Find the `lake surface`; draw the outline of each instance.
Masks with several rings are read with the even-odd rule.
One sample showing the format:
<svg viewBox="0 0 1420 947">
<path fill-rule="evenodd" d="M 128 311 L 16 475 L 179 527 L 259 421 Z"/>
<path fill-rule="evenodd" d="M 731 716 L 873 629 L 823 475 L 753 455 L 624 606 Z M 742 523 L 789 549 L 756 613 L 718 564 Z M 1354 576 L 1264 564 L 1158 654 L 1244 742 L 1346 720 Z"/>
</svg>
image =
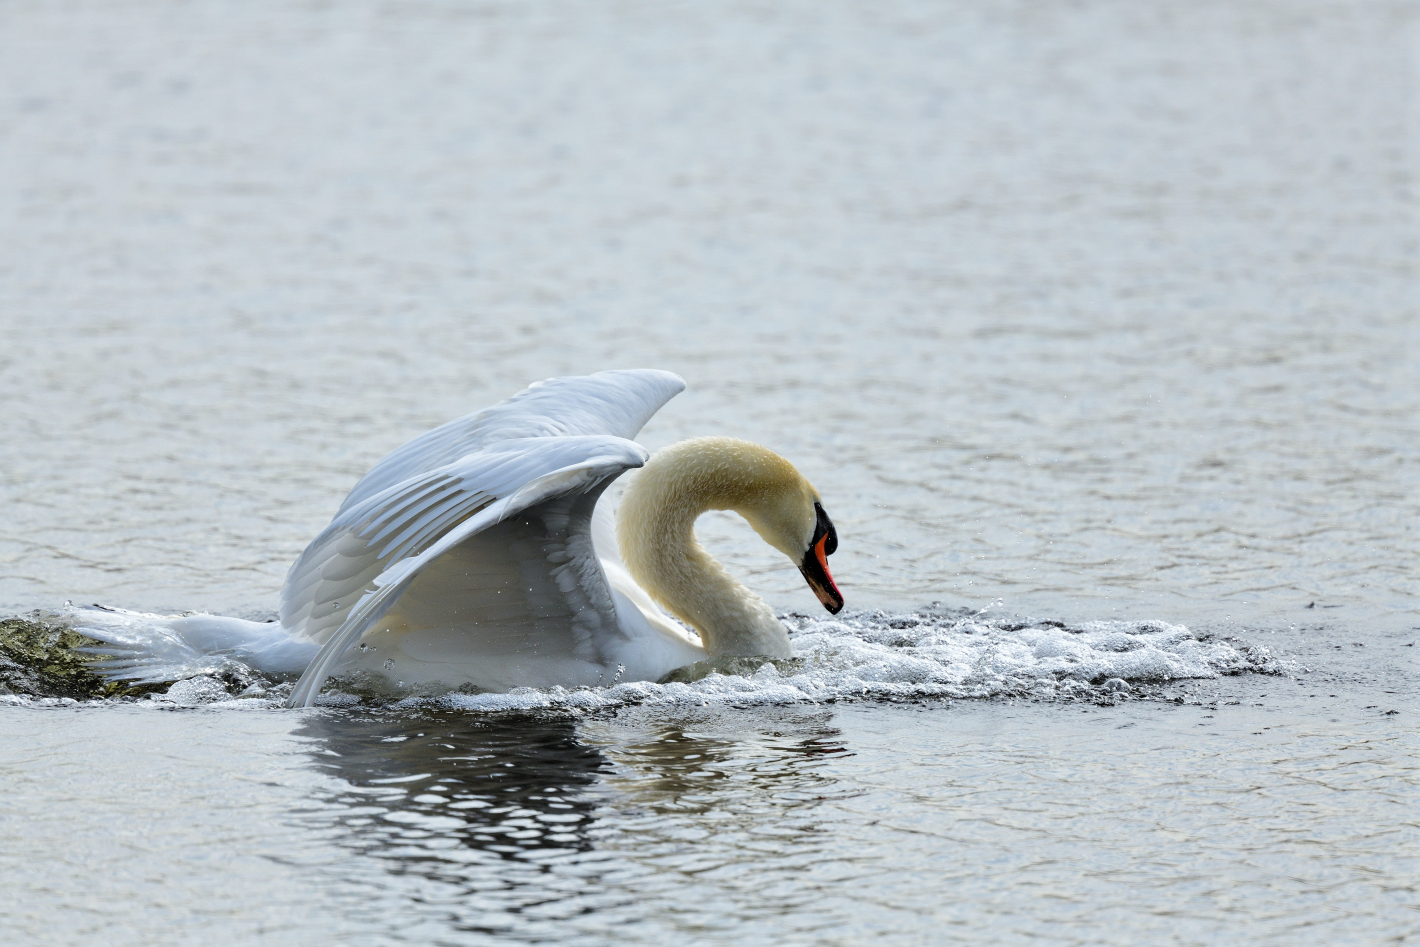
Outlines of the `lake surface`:
<svg viewBox="0 0 1420 947">
<path fill-rule="evenodd" d="M 833 563 L 850 612 L 829 622 L 795 571 L 730 514 L 702 519 L 705 543 L 787 616 L 804 663 L 678 686 L 293 712 L 184 685 L 154 700 L 79 704 L 0 696 L 0 931 L 15 944 L 180 944 L 218 930 L 232 944 L 769 943 L 1408 943 L 1420 939 L 1420 742 L 1415 725 L 1420 551 L 1419 27 L 1414 3 L 647 3 L 641 2 L 9 3 L 0 14 L 0 616 L 58 612 L 67 603 L 270 618 L 285 570 L 363 472 L 405 439 L 549 376 L 637 366 L 676 370 L 690 384 L 642 432 L 650 449 L 690 436 L 730 433 L 775 447 L 816 483 L 842 539 Z"/>
</svg>

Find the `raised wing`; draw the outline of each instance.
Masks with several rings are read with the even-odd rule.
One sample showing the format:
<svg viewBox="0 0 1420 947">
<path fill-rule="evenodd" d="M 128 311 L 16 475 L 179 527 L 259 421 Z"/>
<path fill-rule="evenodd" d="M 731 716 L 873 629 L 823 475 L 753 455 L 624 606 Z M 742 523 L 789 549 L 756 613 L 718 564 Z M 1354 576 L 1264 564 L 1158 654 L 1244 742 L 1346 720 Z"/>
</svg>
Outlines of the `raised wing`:
<svg viewBox="0 0 1420 947">
<path fill-rule="evenodd" d="M 384 458 L 357 483 L 340 507 L 340 513 L 405 480 L 453 462 L 467 454 L 501 441 L 526 438 L 601 435 L 632 439 L 656 411 L 686 387 L 684 381 L 673 373 L 656 370 L 617 370 L 583 376 L 555 378 L 536 383 L 506 401 L 449 422 L 411 440 Z"/>
<path fill-rule="evenodd" d="M 324 643 L 289 699 L 290 706 L 307 706 L 350 648 L 397 605 L 407 654 L 423 649 L 425 663 L 445 662 L 473 648 L 495 655 L 542 651 L 572 661 L 595 664 L 602 637 L 617 632 L 615 607 L 589 535 L 592 510 L 605 487 L 625 470 L 643 465 L 648 453 L 632 441 L 608 435 L 509 439 L 385 489 L 339 514 L 293 565 L 283 590 L 282 622 L 293 635 Z"/>
<path fill-rule="evenodd" d="M 458 525 L 552 473 L 611 457 L 617 473 L 643 464 L 647 453 L 636 443 L 615 437 L 571 437 L 508 440 L 404 481 L 343 511 L 314 539 L 290 567 L 281 592 L 280 623 L 293 638 L 322 644 L 342 625 L 362 594 L 394 563 L 424 551 Z M 497 508 L 507 514 L 506 504 Z"/>
</svg>

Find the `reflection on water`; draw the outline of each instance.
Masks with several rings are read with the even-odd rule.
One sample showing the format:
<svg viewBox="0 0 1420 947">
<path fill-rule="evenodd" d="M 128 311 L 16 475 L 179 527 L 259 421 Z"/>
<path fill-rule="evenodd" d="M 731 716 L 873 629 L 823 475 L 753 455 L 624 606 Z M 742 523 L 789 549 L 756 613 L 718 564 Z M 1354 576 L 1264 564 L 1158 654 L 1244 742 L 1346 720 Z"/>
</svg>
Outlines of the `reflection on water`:
<svg viewBox="0 0 1420 947">
<path fill-rule="evenodd" d="M 846 753 L 827 709 L 786 707 L 766 716 L 764 711 L 720 710 L 668 718 L 651 716 L 652 711 L 630 711 L 609 722 L 592 721 L 585 728 L 588 740 L 605 740 L 607 753 L 619 765 L 606 782 L 651 812 L 710 812 L 722 791 L 749 788 L 787 803 L 797 799 L 818 799 L 827 780 L 816 770 L 820 757 Z M 647 717 L 644 729 L 635 722 L 642 713 Z"/>
<path fill-rule="evenodd" d="M 503 860 L 538 851 L 584 850 L 590 846 L 584 833 L 593 808 L 583 793 L 607 763 L 599 751 L 578 742 L 573 721 L 514 715 L 475 717 L 450 713 L 431 713 L 414 719 L 400 714 L 360 713 L 314 717 L 300 734 L 317 738 L 314 760 L 318 767 L 340 778 L 348 788 L 334 800 L 348 807 L 337 823 L 347 828 L 356 848 L 414 862 L 430 857 L 455 862 L 467 856 L 448 855 L 451 844 Z"/>
<path fill-rule="evenodd" d="M 1255 690 L 1243 679 L 1202 683 L 1188 705 L 1096 707 L 962 704 L 936 707 L 632 707 L 594 716 L 365 711 L 312 714 L 300 730 L 310 765 L 332 778 L 318 808 L 301 816 L 302 827 L 345 854 L 316 868 L 333 891 L 360 891 L 343 910 L 357 929 L 378 932 L 377 943 L 588 943 L 744 942 L 858 944 L 873 938 L 919 943 L 978 940 L 1006 925 L 1063 943 L 1219 942 L 1220 932 L 1257 915 L 1257 943 L 1295 943 L 1295 932 L 1354 931 L 1352 942 L 1381 942 L 1414 926 L 1394 905 L 1413 900 L 1413 832 L 1397 826 L 1378 828 L 1372 815 L 1413 796 L 1414 754 L 1374 711 L 1326 724 L 1297 714 L 1292 693 L 1266 708 L 1237 699 Z M 1099 918 L 1128 915 L 1133 931 L 1102 931 Z M 1157 913 L 1182 890 L 1186 915 Z"/>
<path fill-rule="evenodd" d="M 825 710 L 790 708 L 769 713 L 722 710 L 660 718 L 632 709 L 616 717 L 587 720 L 539 715 L 398 714 L 368 711 L 314 715 L 296 735 L 309 739 L 312 765 L 338 780 L 314 818 L 338 845 L 383 867 L 386 881 L 375 883 L 421 920 L 401 934 L 412 939 L 450 929 L 537 941 L 570 928 L 589 935 L 633 924 L 648 938 L 653 930 L 730 927 L 766 913 L 784 915 L 801 908 L 812 891 L 795 885 L 782 896 L 762 889 L 763 872 L 812 864 L 826 854 L 813 811 L 836 793 L 821 764 L 846 753 Z M 701 899 L 685 899 L 686 880 L 696 881 Z"/>
<path fill-rule="evenodd" d="M 318 817 L 337 844 L 369 861 L 376 860 L 389 875 L 373 884 L 412 922 L 399 935 L 415 942 L 456 931 L 510 934 L 582 911 L 583 880 L 563 871 L 593 849 L 588 833 L 596 805 L 587 790 L 607 764 L 601 752 L 578 742 L 573 721 L 517 715 L 473 716 L 448 713 L 405 715 L 362 712 L 314 716 L 299 735 L 310 737 L 313 765 L 340 780 Z"/>
<path fill-rule="evenodd" d="M 775 931 L 775 937 L 820 936 L 844 919 L 831 908 L 833 887 L 852 869 L 843 857 L 837 833 L 826 827 L 833 821 L 832 804 L 859 791 L 838 779 L 832 764 L 852 756 L 828 709 L 760 708 L 753 710 L 710 710 L 669 721 L 648 709 L 642 722 L 634 709 L 610 721 L 592 721 L 584 727 L 584 738 L 600 742 L 615 766 L 605 783 L 621 808 L 620 818 L 607 819 L 597 837 L 603 851 L 615 852 L 633 869 L 637 891 L 669 930 L 730 935 L 747 930 Z"/>
</svg>

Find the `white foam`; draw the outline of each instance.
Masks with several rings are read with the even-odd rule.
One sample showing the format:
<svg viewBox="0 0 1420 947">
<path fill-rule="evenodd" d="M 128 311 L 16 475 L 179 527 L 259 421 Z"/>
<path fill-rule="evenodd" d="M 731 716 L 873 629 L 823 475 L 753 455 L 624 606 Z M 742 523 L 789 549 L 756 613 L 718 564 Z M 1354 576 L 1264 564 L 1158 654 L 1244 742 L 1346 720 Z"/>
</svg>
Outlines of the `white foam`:
<svg viewBox="0 0 1420 947">
<path fill-rule="evenodd" d="M 1262 649 L 1197 638 L 1186 626 L 1156 621 L 1099 621 L 1072 625 L 987 620 L 980 616 L 893 615 L 875 612 L 833 619 L 786 618 L 794 632 L 794 660 L 736 667 L 732 673 L 711 672 L 700 680 L 661 684 L 634 682 L 607 688 L 518 689 L 506 694 L 450 694 L 436 699 L 410 698 L 404 705 L 438 704 L 460 709 L 484 711 L 549 709 L 594 710 L 628 704 L 773 704 L 854 700 L 975 699 L 1009 696 L 1043 700 L 1105 697 L 1130 691 L 1129 685 L 1215 677 L 1235 673 L 1285 673 L 1291 670 Z"/>
<path fill-rule="evenodd" d="M 226 686 L 220 681 L 210 676 L 199 676 L 175 682 L 163 695 L 154 698 L 160 701 L 185 706 L 194 706 L 232 699 Z"/>
</svg>

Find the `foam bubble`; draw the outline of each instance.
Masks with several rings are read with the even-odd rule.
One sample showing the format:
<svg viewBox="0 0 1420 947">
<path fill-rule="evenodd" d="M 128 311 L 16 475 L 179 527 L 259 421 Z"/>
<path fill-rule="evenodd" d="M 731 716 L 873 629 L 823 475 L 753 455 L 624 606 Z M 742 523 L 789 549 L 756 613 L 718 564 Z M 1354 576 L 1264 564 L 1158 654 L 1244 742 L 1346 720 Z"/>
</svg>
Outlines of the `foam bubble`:
<svg viewBox="0 0 1420 947">
<path fill-rule="evenodd" d="M 227 688 L 221 681 L 209 676 L 199 676 L 175 682 L 163 695 L 155 698 L 160 701 L 186 706 L 193 706 L 228 700 L 231 696 Z"/>
</svg>

